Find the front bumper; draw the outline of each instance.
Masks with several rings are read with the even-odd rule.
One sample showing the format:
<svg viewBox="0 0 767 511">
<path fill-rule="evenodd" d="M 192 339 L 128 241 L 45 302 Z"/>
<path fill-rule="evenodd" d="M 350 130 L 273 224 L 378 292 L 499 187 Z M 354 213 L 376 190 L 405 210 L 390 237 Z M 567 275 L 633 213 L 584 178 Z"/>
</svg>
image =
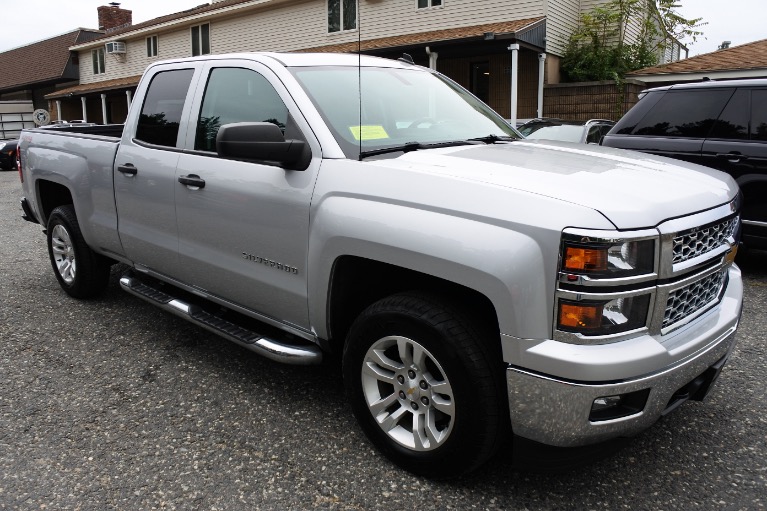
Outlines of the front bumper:
<svg viewBox="0 0 767 511">
<path fill-rule="evenodd" d="M 603 345 L 577 346 L 549 340 L 519 348 L 507 348 L 512 341 L 504 339 L 505 351 L 515 359 L 525 361 L 524 368 L 515 364 L 507 368 L 507 380 L 512 426 L 515 434 L 545 444 L 564 447 L 590 444 L 616 437 L 633 435 L 645 429 L 688 398 L 702 399 L 712 386 L 733 348 L 742 305 L 742 283 L 739 269 L 733 266 L 730 270 L 729 284 L 719 305 L 687 326 L 665 337 L 645 335 L 639 338 Z M 639 393 L 648 397 L 636 413 L 609 420 L 590 420 L 594 400 L 601 397 L 622 395 Z M 545 371 L 546 366 L 558 371 L 557 377 Z M 684 391 L 691 388 L 696 392 L 685 395 Z M 648 370 L 652 364 L 658 369 Z"/>
</svg>

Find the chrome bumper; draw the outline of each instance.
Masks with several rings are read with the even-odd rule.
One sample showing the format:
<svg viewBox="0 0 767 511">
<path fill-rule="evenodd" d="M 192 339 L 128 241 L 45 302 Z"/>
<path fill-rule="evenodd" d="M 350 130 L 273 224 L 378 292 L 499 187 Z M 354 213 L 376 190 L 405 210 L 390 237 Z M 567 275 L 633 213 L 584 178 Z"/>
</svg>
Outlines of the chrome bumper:
<svg viewBox="0 0 767 511">
<path fill-rule="evenodd" d="M 729 285 L 722 302 L 714 309 L 673 335 L 637 339 L 598 346 L 572 346 L 550 340 L 511 350 L 509 338 L 504 339 L 504 352 L 528 363 L 524 369 L 513 362 L 507 370 L 507 381 L 512 427 L 516 435 L 546 444 L 564 447 L 590 444 L 616 437 L 633 435 L 647 428 L 686 399 L 678 391 L 705 374 L 708 379 L 703 394 L 693 397 L 699 400 L 709 391 L 735 344 L 735 335 L 742 307 L 742 285 L 737 267 L 731 270 Z M 636 413 L 610 420 L 590 420 L 594 400 L 601 397 L 623 395 L 640 391 L 646 391 L 647 400 Z M 647 371 L 650 360 L 665 361 L 657 370 Z M 548 374 L 542 369 L 547 366 L 558 370 L 559 376 Z M 653 353 L 648 357 L 648 352 L 638 347 L 654 345 Z"/>
</svg>

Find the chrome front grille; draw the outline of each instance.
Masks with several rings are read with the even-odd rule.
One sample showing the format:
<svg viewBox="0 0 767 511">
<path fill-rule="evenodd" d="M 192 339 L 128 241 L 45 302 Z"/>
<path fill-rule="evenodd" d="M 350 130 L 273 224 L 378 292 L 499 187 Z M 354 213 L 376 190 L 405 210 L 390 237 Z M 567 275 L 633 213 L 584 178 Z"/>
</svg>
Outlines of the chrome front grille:
<svg viewBox="0 0 767 511">
<path fill-rule="evenodd" d="M 707 253 L 714 250 L 727 243 L 728 238 L 734 237 L 738 224 L 738 217 L 736 216 L 705 228 L 686 231 L 673 238 L 673 264 L 680 263 Z"/>
<path fill-rule="evenodd" d="M 718 301 L 727 276 L 727 269 L 707 276 L 684 287 L 675 290 L 670 293 L 666 302 L 666 307 L 662 324 L 662 328 L 666 328 L 688 317 L 705 308 L 710 304 Z"/>
</svg>

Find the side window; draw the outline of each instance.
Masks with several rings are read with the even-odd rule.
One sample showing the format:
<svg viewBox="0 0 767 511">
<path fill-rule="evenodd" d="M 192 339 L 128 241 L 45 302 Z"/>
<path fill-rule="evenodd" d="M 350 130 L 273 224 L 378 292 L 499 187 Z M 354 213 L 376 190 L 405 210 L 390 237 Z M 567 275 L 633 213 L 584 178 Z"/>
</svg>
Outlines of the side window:
<svg viewBox="0 0 767 511">
<path fill-rule="evenodd" d="M 170 147 L 176 147 L 182 111 L 187 93 L 194 73 L 193 69 L 185 69 L 160 72 L 153 77 L 146 94 L 139 119 L 135 139 L 151 144 Z"/>
<path fill-rule="evenodd" d="M 237 68 L 216 68 L 211 71 L 204 95 L 198 122 L 195 143 L 195 150 L 216 152 L 216 138 L 219 128 L 225 124 L 241 122 L 270 122 L 280 127 L 284 133 L 288 120 L 288 112 L 287 108 L 271 84 L 260 74 L 252 70 Z"/>
<path fill-rule="evenodd" d="M 751 124 L 751 139 L 756 140 L 767 141 L 767 90 L 762 89 L 752 90 L 752 99 L 751 103 L 752 107 Z"/>
<path fill-rule="evenodd" d="M 105 74 L 105 50 L 103 47 L 92 51 L 93 75 L 101 74 Z"/>
<path fill-rule="evenodd" d="M 327 0 L 328 32 L 330 33 L 356 29 L 357 13 L 357 0 Z"/>
<path fill-rule="evenodd" d="M 748 126 L 750 102 L 750 90 L 746 89 L 738 89 L 727 104 L 709 137 L 719 139 L 748 139 Z"/>
<path fill-rule="evenodd" d="M 586 143 L 594 144 L 598 144 L 602 137 L 602 129 L 599 125 L 595 125 L 588 128 L 588 133 L 586 139 Z"/>
<path fill-rule="evenodd" d="M 717 89 L 715 90 L 692 90 L 668 91 L 638 124 L 633 132 L 634 135 L 640 135 L 670 137 L 705 138 L 715 123 L 729 98 L 733 93 L 733 89 Z"/>
<path fill-rule="evenodd" d="M 191 27 L 192 56 L 206 55 L 211 53 L 210 44 L 210 24 L 203 24 L 201 25 Z"/>
</svg>

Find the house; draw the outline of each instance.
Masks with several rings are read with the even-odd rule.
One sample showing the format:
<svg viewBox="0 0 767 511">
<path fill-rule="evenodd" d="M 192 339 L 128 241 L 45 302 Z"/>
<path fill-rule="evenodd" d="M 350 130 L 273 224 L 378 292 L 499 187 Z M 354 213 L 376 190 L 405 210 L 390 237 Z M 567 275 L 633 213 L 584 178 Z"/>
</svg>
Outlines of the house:
<svg viewBox="0 0 767 511">
<path fill-rule="evenodd" d="M 71 46 L 81 44 L 104 35 L 101 31 L 79 28 L 70 32 L 0 53 L 0 101 L 32 101 L 32 108 L 49 108 L 45 96 L 57 90 L 77 84 L 79 80 L 79 52 L 69 50 Z"/>
<path fill-rule="evenodd" d="M 80 84 L 46 96 L 58 112 L 81 106 L 82 117 L 94 122 L 122 122 L 141 74 L 147 65 L 157 60 L 213 53 L 217 54 L 247 51 L 278 51 L 357 52 L 396 59 L 406 52 L 419 64 L 437 69 L 470 90 L 506 118 L 531 117 L 542 114 L 543 84 L 559 82 L 559 60 L 582 11 L 606 0 L 380 0 L 215 0 L 210 3 L 134 25 L 107 29 L 102 38 L 73 45 L 81 60 L 93 64 L 81 67 Z M 117 19 L 124 11 L 116 2 L 98 10 L 110 9 Z"/>
<path fill-rule="evenodd" d="M 757 41 L 708 53 L 695 56 L 684 60 L 638 70 L 627 74 L 627 78 L 639 80 L 651 86 L 661 86 L 679 83 L 698 81 L 705 79 L 718 80 L 756 78 L 767 78 L 767 39 Z"/>
</svg>

